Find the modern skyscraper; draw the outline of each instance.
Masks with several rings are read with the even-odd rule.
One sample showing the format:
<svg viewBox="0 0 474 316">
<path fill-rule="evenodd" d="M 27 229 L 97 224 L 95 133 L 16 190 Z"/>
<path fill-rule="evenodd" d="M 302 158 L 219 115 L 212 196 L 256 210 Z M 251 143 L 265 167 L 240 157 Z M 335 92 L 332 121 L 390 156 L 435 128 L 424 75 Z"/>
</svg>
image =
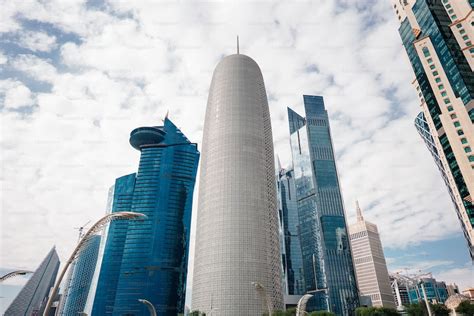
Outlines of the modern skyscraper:
<svg viewBox="0 0 474 316">
<path fill-rule="evenodd" d="M 61 302 L 58 315 L 62 315 L 66 316 L 71 315 L 77 315 L 84 311 L 85 306 L 96 265 L 101 237 L 98 235 L 93 235 L 85 245 L 83 250 L 80 253 L 73 266 L 71 277 L 70 281 L 61 298 Z"/>
<path fill-rule="evenodd" d="M 298 209 L 296 199 L 296 190 L 294 180 L 294 171 L 282 169 L 279 165 L 279 171 L 277 177 L 277 193 L 279 205 L 280 241 L 283 274 L 282 275 L 282 284 L 285 307 L 296 306 L 301 296 L 305 294 L 305 288 L 303 268 L 303 263 L 301 249 L 299 231 L 299 222 Z"/>
<path fill-rule="evenodd" d="M 57 253 L 54 247 L 53 247 L 31 277 L 5 312 L 5 316 L 20 316 L 40 315 L 43 311 L 44 305 L 48 298 L 49 293 L 54 284 L 60 263 Z"/>
<path fill-rule="evenodd" d="M 227 316 L 243 315 L 256 316 L 266 312 L 266 303 L 274 309 L 283 309 L 276 190 L 274 174 L 275 169 L 271 123 L 266 93 L 262 74 L 256 62 L 247 56 L 238 53 L 226 57 L 218 64 L 214 72 L 210 88 L 204 127 L 199 199 L 197 219 L 193 286 L 192 309 Z"/>
<path fill-rule="evenodd" d="M 361 210 L 357 201 L 356 205 L 357 215 L 357 222 L 353 224 L 349 225 L 349 233 L 358 287 L 361 296 L 366 296 L 371 298 L 372 306 L 381 307 L 395 307 L 394 300 L 390 284 L 389 276 L 385 259 L 383 249 L 378 230 L 376 225 L 365 220 Z"/>
<path fill-rule="evenodd" d="M 92 315 L 148 315 L 148 309 L 137 299 L 145 299 L 151 302 L 160 315 L 174 316 L 184 310 L 193 190 L 199 157 L 196 144 L 190 142 L 169 119 L 165 118 L 163 126 L 137 128 L 131 132 L 130 145 L 141 152 L 138 173 L 125 176 L 116 180 L 113 198 L 112 212 L 129 210 L 145 214 L 148 217 L 141 222 L 116 221 L 111 223 L 108 234 L 92 311 Z"/>
<path fill-rule="evenodd" d="M 402 282 L 402 281 L 397 275 L 391 274 L 389 276 L 391 284 L 393 299 L 394 297 L 395 304 L 398 310 L 404 309 L 404 305 L 410 304 L 410 301 L 408 293 L 408 289 L 406 283 Z"/>
<path fill-rule="evenodd" d="M 299 227 L 303 260 L 305 291 L 310 292 L 315 290 L 314 297 L 308 303 L 308 309 L 315 310 L 324 310 L 328 309 L 338 315 L 349 315 L 358 305 L 358 296 L 350 246 L 347 232 L 344 207 L 339 184 L 329 123 L 328 115 L 321 96 L 304 95 L 303 99 L 306 118 L 301 116 L 288 107 L 290 142 L 292 153 L 299 219 Z"/>
<path fill-rule="evenodd" d="M 471 257 L 474 261 L 474 208 L 472 197 L 474 190 L 474 155 L 472 151 L 474 144 L 474 53 L 472 25 L 474 17 L 473 0 L 444 0 L 440 1 L 418 0 L 392 0 L 400 25 L 399 32 L 406 50 L 415 75 L 413 83 L 419 96 L 427 126 L 426 130 L 430 133 L 433 141 L 428 147 L 434 146 L 444 171 L 444 175 L 455 203 L 455 208 L 468 244 Z"/>
</svg>

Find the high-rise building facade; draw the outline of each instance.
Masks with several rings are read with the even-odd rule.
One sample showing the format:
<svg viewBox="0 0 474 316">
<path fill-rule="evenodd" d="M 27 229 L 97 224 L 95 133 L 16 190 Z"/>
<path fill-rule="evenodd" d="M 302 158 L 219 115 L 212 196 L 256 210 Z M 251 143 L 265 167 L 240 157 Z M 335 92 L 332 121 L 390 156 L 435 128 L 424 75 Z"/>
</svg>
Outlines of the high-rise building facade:
<svg viewBox="0 0 474 316">
<path fill-rule="evenodd" d="M 339 315 L 350 315 L 358 305 L 358 296 L 352 258 L 346 224 L 345 214 L 336 166 L 328 116 L 322 96 L 316 96 L 304 95 L 305 118 L 288 108 L 290 136 L 299 219 L 299 228 L 302 253 L 305 285 L 305 292 L 314 291 L 314 297 L 308 303 L 308 308 L 312 310 L 329 310 Z"/>
<path fill-rule="evenodd" d="M 415 78 L 413 82 L 419 96 L 426 123 L 438 155 L 444 170 L 444 175 L 455 203 L 455 208 L 468 244 L 471 257 L 474 261 L 474 206 L 472 200 L 474 189 L 474 126 L 474 48 L 473 44 L 474 38 L 473 25 L 474 21 L 473 0 L 443 0 L 439 1 L 421 0 L 391 0 L 400 24 L 399 32 L 414 72 Z"/>
<path fill-rule="evenodd" d="M 394 299 L 396 307 L 400 310 L 404 308 L 405 305 L 410 304 L 410 302 L 407 285 L 395 274 L 390 274 L 389 276 L 391 284 L 392 292 Z"/>
<path fill-rule="evenodd" d="M 447 300 L 448 296 L 447 286 L 446 286 L 445 282 L 440 282 L 433 278 L 421 278 L 417 284 L 408 287 L 409 291 L 408 290 L 409 298 L 411 303 L 423 302 L 425 297 L 425 292 L 427 298 L 430 303 L 435 304 L 443 304 Z"/>
<path fill-rule="evenodd" d="M 192 304 L 192 309 L 224 316 L 246 315 L 250 316 L 261 315 L 267 310 L 266 304 L 275 309 L 283 309 L 280 258 L 274 158 L 271 123 L 266 93 L 262 74 L 256 62 L 247 56 L 238 53 L 226 57 L 220 61 L 214 72 L 210 88 L 204 126 L 196 236 Z"/>
<path fill-rule="evenodd" d="M 282 264 L 282 286 L 284 297 L 284 302 L 286 307 L 296 306 L 301 296 L 305 294 L 305 288 L 303 268 L 303 263 L 299 232 L 299 220 L 294 179 L 294 171 L 280 168 L 277 177 L 277 193 L 279 209 L 280 239 L 280 244 Z"/>
<path fill-rule="evenodd" d="M 382 245 L 378 231 L 377 226 L 364 219 L 362 212 L 357 201 L 356 205 L 357 215 L 357 222 L 353 224 L 349 225 L 349 229 L 350 239 L 358 287 L 361 296 L 365 296 L 370 297 L 372 306 L 379 307 L 395 307 L 394 299 L 391 288 L 389 276 L 385 259 Z"/>
<path fill-rule="evenodd" d="M 92 235 L 80 253 L 73 266 L 71 266 L 72 272 L 70 280 L 67 285 L 61 298 L 60 308 L 57 314 L 66 316 L 71 315 L 77 315 L 80 313 L 84 312 L 85 307 L 92 279 L 96 266 L 101 236 L 97 235 Z"/>
<path fill-rule="evenodd" d="M 53 247 L 28 281 L 10 305 L 5 312 L 4 316 L 21 316 L 40 315 L 43 311 L 51 289 L 54 285 L 60 263 L 58 255 L 54 247 Z"/>
<path fill-rule="evenodd" d="M 92 310 L 92 315 L 148 315 L 147 307 L 137 300 L 144 299 L 152 303 L 159 314 L 169 316 L 184 312 L 184 307 L 189 246 L 192 199 L 199 157 L 196 144 L 189 141 L 183 134 L 169 119 L 165 118 L 163 126 L 138 128 L 132 131 L 129 144 L 141 152 L 138 173 L 125 176 L 117 179 L 114 189 L 112 213 L 126 210 L 146 214 L 146 219 L 138 221 L 115 221 L 110 224 Z"/>
</svg>

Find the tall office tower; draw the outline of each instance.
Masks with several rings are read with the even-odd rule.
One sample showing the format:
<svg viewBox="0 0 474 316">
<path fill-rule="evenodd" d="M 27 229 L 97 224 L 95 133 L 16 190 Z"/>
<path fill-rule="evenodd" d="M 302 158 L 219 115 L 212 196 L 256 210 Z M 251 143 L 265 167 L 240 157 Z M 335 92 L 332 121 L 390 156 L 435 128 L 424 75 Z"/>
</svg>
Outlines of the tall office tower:
<svg viewBox="0 0 474 316">
<path fill-rule="evenodd" d="M 308 303 L 308 308 L 314 310 L 324 310 L 328 309 L 338 315 L 349 315 L 358 305 L 358 296 L 350 246 L 347 232 L 344 207 L 340 189 L 333 148 L 328 116 L 322 97 L 305 95 L 304 100 L 305 118 L 288 108 L 290 136 L 290 143 L 292 152 L 299 219 L 299 224 L 305 283 L 305 291 L 316 291 L 313 298 Z"/>
<path fill-rule="evenodd" d="M 282 273 L 282 285 L 284 297 L 284 301 L 286 308 L 296 306 L 301 296 L 305 294 L 305 288 L 302 257 L 299 232 L 299 219 L 296 198 L 296 190 L 294 180 L 294 171 L 282 169 L 279 165 L 279 171 L 277 177 L 277 194 L 279 205 L 280 243 L 283 275 Z"/>
<path fill-rule="evenodd" d="M 276 194 L 274 157 L 271 124 L 266 93 L 262 74 L 256 62 L 247 56 L 238 53 L 226 57 L 218 64 L 214 72 L 210 88 L 204 127 L 199 199 L 197 220 L 192 305 L 192 309 L 225 316 L 244 315 L 260 315 L 266 311 L 265 300 L 273 310 L 283 308 Z"/>
<path fill-rule="evenodd" d="M 472 24 L 474 21 L 473 0 L 444 0 L 440 1 L 418 0 L 392 0 L 394 8 L 400 22 L 399 31 L 415 75 L 413 82 L 419 96 L 426 123 L 438 156 L 443 167 L 448 185 L 455 201 L 457 215 L 460 220 L 472 259 L 474 260 L 474 206 L 472 200 L 474 189 L 474 156 L 473 152 L 474 144 L 474 53 Z"/>
<path fill-rule="evenodd" d="M 66 316 L 71 315 L 77 315 L 80 313 L 84 312 L 84 310 L 96 265 L 101 237 L 98 235 L 93 235 L 85 245 L 84 249 L 80 253 L 74 264 L 70 280 L 67 287 L 64 291 L 62 298 L 58 315 L 62 315 Z"/>
<path fill-rule="evenodd" d="M 140 221 L 120 221 L 112 222 L 108 234 L 92 311 L 92 315 L 148 315 L 147 307 L 137 300 L 145 299 L 153 304 L 158 314 L 172 316 L 184 311 L 193 190 L 199 157 L 196 144 L 190 142 L 169 119 L 165 118 L 163 126 L 137 128 L 131 132 L 130 145 L 141 152 L 138 173 L 125 176 L 117 179 L 114 190 L 112 212 L 129 210 L 145 214 L 147 218 Z"/>
<path fill-rule="evenodd" d="M 349 233 L 358 287 L 360 292 L 360 295 L 370 297 L 373 306 L 380 307 L 395 307 L 394 300 L 390 284 L 389 276 L 385 259 L 383 249 L 378 230 L 376 225 L 365 220 L 361 210 L 357 201 L 356 205 L 357 215 L 357 222 L 353 224 L 349 225 Z"/>
<path fill-rule="evenodd" d="M 54 247 L 53 247 L 28 281 L 7 309 L 4 315 L 7 316 L 18 316 L 22 315 L 27 316 L 34 315 L 38 315 L 42 312 L 48 297 L 51 288 L 53 287 L 60 264 L 59 258 Z"/>
<path fill-rule="evenodd" d="M 391 275 L 393 274 L 389 275 L 389 276 L 391 284 L 392 292 L 396 307 L 400 310 L 404 308 L 405 305 L 410 304 L 410 300 L 409 298 L 407 285 L 398 278 L 397 275 Z"/>
</svg>

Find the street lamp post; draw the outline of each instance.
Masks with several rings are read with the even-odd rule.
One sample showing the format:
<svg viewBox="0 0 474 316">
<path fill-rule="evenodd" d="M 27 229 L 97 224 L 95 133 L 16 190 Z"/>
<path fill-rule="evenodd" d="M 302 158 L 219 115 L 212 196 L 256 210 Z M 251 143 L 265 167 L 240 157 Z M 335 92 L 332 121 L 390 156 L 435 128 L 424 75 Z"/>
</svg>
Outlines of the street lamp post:
<svg viewBox="0 0 474 316">
<path fill-rule="evenodd" d="M 147 300 L 143 299 L 138 299 L 139 302 L 142 303 L 147 306 L 148 309 L 151 316 L 157 316 L 156 310 L 155 309 L 152 303 Z"/>
<path fill-rule="evenodd" d="M 272 316 L 272 307 L 268 298 L 265 287 L 261 284 L 257 282 L 251 282 L 251 283 L 255 288 L 257 292 L 260 296 L 267 308 L 269 316 Z"/>
<path fill-rule="evenodd" d="M 63 268 L 59 277 L 54 286 L 44 310 L 43 316 L 48 316 L 50 312 L 51 307 L 53 300 L 56 296 L 59 289 L 59 286 L 67 270 L 70 265 L 76 258 L 84 246 L 88 241 L 91 236 L 96 233 L 102 229 L 110 222 L 116 220 L 130 220 L 134 219 L 143 218 L 147 216 L 141 213 L 131 212 L 118 212 L 109 214 L 103 217 L 94 224 L 81 239 L 74 250 L 69 258 L 66 262 Z"/>
<path fill-rule="evenodd" d="M 0 283 L 4 282 L 5 280 L 10 278 L 13 277 L 20 275 L 24 275 L 28 274 L 33 273 L 33 271 L 25 270 L 15 270 L 17 271 L 10 272 L 0 277 Z"/>
<path fill-rule="evenodd" d="M 304 294 L 299 300 L 297 306 L 296 312 L 296 316 L 303 316 L 305 313 L 306 315 L 306 307 L 308 300 L 314 295 L 310 294 Z"/>
</svg>

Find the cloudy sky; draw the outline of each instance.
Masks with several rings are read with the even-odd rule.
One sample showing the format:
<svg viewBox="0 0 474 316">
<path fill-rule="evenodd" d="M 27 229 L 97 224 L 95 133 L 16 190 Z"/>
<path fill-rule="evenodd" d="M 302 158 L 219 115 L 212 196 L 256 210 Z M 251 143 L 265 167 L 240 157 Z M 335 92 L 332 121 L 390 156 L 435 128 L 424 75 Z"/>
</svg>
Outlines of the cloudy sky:
<svg viewBox="0 0 474 316">
<path fill-rule="evenodd" d="M 136 171 L 139 155 L 128 143 L 129 133 L 134 127 L 159 124 L 166 113 L 192 141 L 201 142 L 203 122 L 212 71 L 222 57 L 235 52 L 235 35 L 240 34 L 241 52 L 257 60 L 264 75 L 272 120 L 275 149 L 284 166 L 290 163 L 286 106 L 302 112 L 302 94 L 323 94 L 330 117 L 346 209 L 350 223 L 355 217 L 354 202 L 358 198 L 367 218 L 378 225 L 390 270 L 397 271 L 406 268 L 433 272 L 435 276 L 448 282 L 456 282 L 463 287 L 473 286 L 474 273 L 453 207 L 434 162 L 414 128 L 413 119 L 420 110 L 415 92 L 411 85 L 413 75 L 397 31 L 398 25 L 389 0 L 245 1 L 164 1 L 32 0 L 18 1 L 0 0 L 0 24 L 1 210 L 1 242 L 0 271 L 21 268 L 34 269 L 54 244 L 64 260 L 77 240 L 77 227 L 104 214 L 108 190 L 117 177 Z M 0 312 L 4 309 L 26 279 L 19 278 L 1 287 Z"/>
</svg>

